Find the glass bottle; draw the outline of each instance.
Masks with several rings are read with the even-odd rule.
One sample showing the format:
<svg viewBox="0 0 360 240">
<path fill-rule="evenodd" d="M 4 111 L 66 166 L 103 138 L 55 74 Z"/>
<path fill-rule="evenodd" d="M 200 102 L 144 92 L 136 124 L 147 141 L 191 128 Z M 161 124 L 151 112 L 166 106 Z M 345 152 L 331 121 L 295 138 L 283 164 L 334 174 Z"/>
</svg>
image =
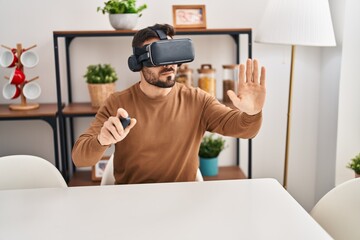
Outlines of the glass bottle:
<svg viewBox="0 0 360 240">
<path fill-rule="evenodd" d="M 193 70 L 188 67 L 188 64 L 182 64 L 178 69 L 177 73 L 175 77 L 176 82 L 182 83 L 188 87 L 193 87 L 193 81 L 192 74 Z"/>
<path fill-rule="evenodd" d="M 215 97 L 216 97 L 216 84 L 215 73 L 215 69 L 212 68 L 211 64 L 202 64 L 200 69 L 198 69 L 199 76 L 198 85 L 201 89 L 207 92 L 211 95 Z"/>
<path fill-rule="evenodd" d="M 237 78 L 238 78 L 237 73 L 238 73 L 237 68 L 238 70 L 238 65 L 234 64 L 230 65 L 223 65 L 223 102 L 227 102 L 225 103 L 231 102 L 231 101 L 227 93 L 228 90 L 231 90 L 235 92 L 236 94 L 236 88 L 238 83 Z"/>
</svg>

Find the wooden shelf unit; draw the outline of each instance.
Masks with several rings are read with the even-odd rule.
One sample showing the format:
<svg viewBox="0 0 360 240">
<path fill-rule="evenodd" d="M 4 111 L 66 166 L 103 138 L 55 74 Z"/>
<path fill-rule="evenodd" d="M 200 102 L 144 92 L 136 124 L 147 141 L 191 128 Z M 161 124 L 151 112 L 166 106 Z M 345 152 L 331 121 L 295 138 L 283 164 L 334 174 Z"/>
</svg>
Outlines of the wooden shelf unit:
<svg viewBox="0 0 360 240">
<path fill-rule="evenodd" d="M 97 112 L 99 108 L 93 107 L 92 107 L 90 102 L 85 102 L 87 103 L 72 103 L 67 105 L 63 110 L 63 115 L 68 116 L 94 116 Z"/>
<path fill-rule="evenodd" d="M 51 127 L 53 131 L 53 141 L 55 160 L 55 166 L 64 174 L 65 169 L 64 168 L 63 161 L 59 161 L 58 137 L 57 119 L 58 113 L 58 107 L 57 103 L 41 103 L 38 108 L 29 110 L 13 110 L 9 109 L 9 105 L 3 104 L 0 105 L 0 121 L 11 120 L 42 120 L 48 123 Z M 64 107 L 60 103 L 60 108 Z"/>
<path fill-rule="evenodd" d="M 64 178 L 68 180 L 69 176 L 71 162 L 68 158 L 69 154 L 67 139 L 71 140 L 69 145 L 73 146 L 75 141 L 73 122 L 73 118 L 78 117 L 85 117 L 94 116 L 97 109 L 90 106 L 90 103 L 74 103 L 72 99 L 71 69 L 70 48 L 71 41 L 77 38 L 106 37 L 117 37 L 132 36 L 138 31 L 134 30 L 92 30 L 90 31 L 53 31 L 53 38 L 56 80 L 59 121 L 60 143 L 61 155 L 65 165 L 66 170 Z M 234 41 L 236 47 L 235 50 L 235 63 L 240 64 L 240 35 L 247 35 L 248 39 L 247 45 L 248 51 L 248 58 L 252 58 L 252 28 L 245 28 L 237 29 L 231 28 L 229 29 L 176 29 L 176 35 L 202 35 L 206 36 L 217 35 L 226 35 L 231 37 Z M 59 43 L 59 39 L 63 38 L 65 42 L 65 48 L 66 76 L 60 76 Z M 61 104 L 63 100 L 62 98 L 61 81 L 62 79 L 66 79 L 68 96 L 67 105 L 63 108 Z M 252 174 L 252 140 L 249 138 L 248 151 L 248 177 L 251 178 Z M 236 165 L 240 166 L 240 154 L 239 139 L 236 139 Z M 69 121 L 70 137 L 67 136 L 67 118 Z"/>
</svg>

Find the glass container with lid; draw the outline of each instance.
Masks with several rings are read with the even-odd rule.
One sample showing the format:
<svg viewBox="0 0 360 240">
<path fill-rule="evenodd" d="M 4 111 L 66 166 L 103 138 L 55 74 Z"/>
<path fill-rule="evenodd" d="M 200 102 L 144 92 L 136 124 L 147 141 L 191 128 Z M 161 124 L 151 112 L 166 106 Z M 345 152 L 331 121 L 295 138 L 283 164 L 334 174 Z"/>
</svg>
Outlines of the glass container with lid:
<svg viewBox="0 0 360 240">
<path fill-rule="evenodd" d="M 207 92 L 211 95 L 215 97 L 216 97 L 216 88 L 215 69 L 211 67 L 213 66 L 210 64 L 202 64 L 200 69 L 198 69 L 199 76 L 198 83 L 199 88 Z"/>
<path fill-rule="evenodd" d="M 188 69 L 188 64 L 182 64 L 178 69 L 177 73 L 175 77 L 176 82 L 182 83 L 188 87 L 192 87 L 193 85 L 193 81 L 192 74 L 193 70 L 189 68 Z"/>
<path fill-rule="evenodd" d="M 238 76 L 238 65 L 234 64 L 230 64 L 232 65 L 223 65 L 223 102 L 231 102 L 231 101 L 227 93 L 228 90 L 232 90 L 233 91 L 236 93 L 238 81 L 237 82 Z"/>
</svg>

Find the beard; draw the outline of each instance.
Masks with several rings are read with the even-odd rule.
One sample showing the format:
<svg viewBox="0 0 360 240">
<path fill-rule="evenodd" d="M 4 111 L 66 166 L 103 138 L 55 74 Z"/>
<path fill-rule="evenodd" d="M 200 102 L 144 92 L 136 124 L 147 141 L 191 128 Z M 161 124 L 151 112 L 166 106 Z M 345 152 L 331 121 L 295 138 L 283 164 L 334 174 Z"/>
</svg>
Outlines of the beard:
<svg viewBox="0 0 360 240">
<path fill-rule="evenodd" d="M 149 84 L 162 88 L 170 88 L 174 86 L 175 84 L 175 75 L 174 77 L 170 76 L 167 77 L 165 81 L 164 80 L 160 80 L 160 74 L 165 72 L 172 71 L 175 73 L 175 69 L 171 67 L 166 67 L 168 68 L 164 68 L 157 74 L 153 72 L 148 68 L 144 68 L 141 70 L 143 74 L 144 78 Z"/>
</svg>

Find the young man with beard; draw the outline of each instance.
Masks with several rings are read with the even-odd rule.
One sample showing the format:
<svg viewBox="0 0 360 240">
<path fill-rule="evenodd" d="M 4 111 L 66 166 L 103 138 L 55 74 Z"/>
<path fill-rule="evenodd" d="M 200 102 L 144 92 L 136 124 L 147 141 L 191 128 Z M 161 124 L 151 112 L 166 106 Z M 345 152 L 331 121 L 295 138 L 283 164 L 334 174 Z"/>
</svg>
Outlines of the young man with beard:
<svg viewBox="0 0 360 240">
<path fill-rule="evenodd" d="M 72 153 L 72 157 L 76 166 L 91 166 L 96 164 L 110 145 L 115 143 L 114 162 L 114 175 L 116 184 L 182 181 L 195 181 L 198 165 L 198 151 L 203 136 L 206 131 L 218 133 L 222 135 L 240 138 L 253 138 L 260 129 L 262 118 L 262 110 L 265 99 L 265 70 L 263 66 L 259 77 L 258 61 L 248 59 L 246 65 L 240 64 L 239 83 L 239 89 L 237 94 L 229 90 L 228 94 L 232 102 L 237 109 L 231 109 L 218 102 L 215 98 L 198 88 L 189 88 L 175 82 L 175 75 L 178 67 L 176 64 L 150 67 L 142 66 L 140 73 L 140 81 L 126 90 L 112 94 L 99 110 L 90 127 L 79 138 L 75 144 Z M 160 41 L 156 30 L 161 30 L 171 39 L 174 34 L 173 26 L 157 24 L 151 27 L 138 31 L 133 38 L 132 46 L 139 48 L 156 41 Z M 131 116 L 131 122 L 129 126 L 123 129 L 119 118 Z"/>
</svg>

